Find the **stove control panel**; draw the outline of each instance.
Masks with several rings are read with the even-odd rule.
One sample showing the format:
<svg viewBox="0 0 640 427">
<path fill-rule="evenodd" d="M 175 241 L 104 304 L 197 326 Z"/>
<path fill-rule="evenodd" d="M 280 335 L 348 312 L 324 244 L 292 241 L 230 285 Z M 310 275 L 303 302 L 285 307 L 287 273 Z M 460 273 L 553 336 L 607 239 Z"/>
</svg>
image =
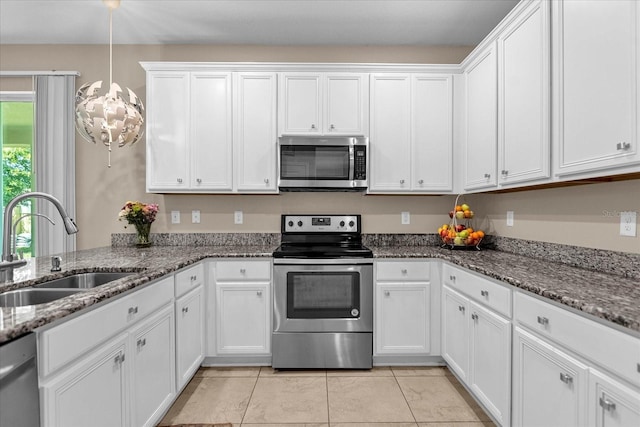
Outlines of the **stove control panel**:
<svg viewBox="0 0 640 427">
<path fill-rule="evenodd" d="M 338 233 L 351 232 L 360 232 L 359 228 L 360 224 L 360 215 L 284 215 L 282 218 L 282 232 L 301 232 L 306 233 L 321 232 L 325 233 L 330 232 Z"/>
</svg>

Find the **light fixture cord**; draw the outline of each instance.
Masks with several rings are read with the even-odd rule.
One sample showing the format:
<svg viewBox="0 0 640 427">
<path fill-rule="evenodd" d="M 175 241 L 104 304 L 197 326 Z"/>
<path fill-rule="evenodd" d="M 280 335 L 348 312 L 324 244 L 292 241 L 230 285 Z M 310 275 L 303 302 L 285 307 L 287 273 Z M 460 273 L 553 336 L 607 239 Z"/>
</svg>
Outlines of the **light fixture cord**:
<svg viewBox="0 0 640 427">
<path fill-rule="evenodd" d="M 109 86 L 107 94 L 107 98 L 111 96 L 111 87 L 113 82 L 112 75 L 112 61 L 113 57 L 112 48 L 112 22 L 113 8 L 109 6 Z M 112 148 L 111 146 L 113 142 L 112 137 L 112 131 L 108 126 L 107 131 L 109 135 L 108 154 L 108 168 L 111 168 L 111 154 Z"/>
</svg>

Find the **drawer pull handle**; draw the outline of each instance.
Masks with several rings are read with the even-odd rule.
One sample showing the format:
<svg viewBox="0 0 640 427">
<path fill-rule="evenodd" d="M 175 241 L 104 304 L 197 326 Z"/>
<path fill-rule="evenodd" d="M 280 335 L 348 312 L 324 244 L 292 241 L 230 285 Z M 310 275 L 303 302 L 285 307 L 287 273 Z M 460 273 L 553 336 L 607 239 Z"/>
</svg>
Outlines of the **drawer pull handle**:
<svg viewBox="0 0 640 427">
<path fill-rule="evenodd" d="M 138 339 L 137 341 L 137 345 L 138 347 L 142 347 L 146 345 L 146 338 L 142 338 L 144 339 Z"/>
<path fill-rule="evenodd" d="M 621 142 L 621 143 L 616 144 L 617 150 L 627 150 L 631 148 L 631 144 L 627 142 Z"/>
<path fill-rule="evenodd" d="M 604 410 L 608 411 L 612 411 L 616 409 L 616 404 L 613 402 L 603 397 L 600 397 L 599 402 L 600 406 L 603 407 Z"/>
<path fill-rule="evenodd" d="M 190 280 L 193 281 L 197 280 L 197 276 L 196 275 L 192 275 L 191 277 L 190 275 Z"/>
<path fill-rule="evenodd" d="M 390 297 L 390 291 L 384 291 L 384 295 L 388 297 L 389 295 Z"/>
<path fill-rule="evenodd" d="M 181 178 L 177 178 L 177 182 L 180 183 L 184 182 L 183 181 L 183 179 Z"/>
<path fill-rule="evenodd" d="M 183 307 L 182 310 L 183 313 L 188 313 L 189 309 L 188 307 Z"/>
<path fill-rule="evenodd" d="M 405 182 L 404 178 L 403 180 L 402 178 L 400 181 L 400 184 L 404 184 Z"/>
<path fill-rule="evenodd" d="M 262 295 L 262 291 L 257 291 L 257 293 L 256 293 L 258 297 L 261 297 Z"/>
<path fill-rule="evenodd" d="M 418 182 L 418 184 L 422 185 L 424 182 L 423 178 L 422 180 L 421 178 Z"/>
<path fill-rule="evenodd" d="M 265 178 L 264 181 L 265 184 L 269 184 L 269 180 L 270 182 L 269 178 Z"/>
<path fill-rule="evenodd" d="M 549 319 L 545 317 L 537 316 L 537 322 L 542 325 L 545 326 L 547 326 L 549 323 Z"/>
<path fill-rule="evenodd" d="M 131 307 L 128 309 L 128 313 L 131 314 L 137 314 L 138 312 L 138 306 L 134 306 L 136 307 Z"/>
<path fill-rule="evenodd" d="M 489 292 L 485 290 L 481 290 L 481 296 L 488 297 L 489 293 Z"/>
<path fill-rule="evenodd" d="M 475 313 L 474 312 L 471 316 L 472 319 L 474 320 L 478 320 L 478 315 Z"/>
<path fill-rule="evenodd" d="M 201 178 L 197 178 L 196 180 L 198 184 L 202 183 L 202 179 Z"/>
<path fill-rule="evenodd" d="M 240 271 L 241 274 L 245 274 L 246 273 L 246 269 L 245 268 L 241 268 Z"/>
<path fill-rule="evenodd" d="M 571 375 L 564 373 L 560 373 L 560 380 L 566 384 L 572 384 L 573 380 L 573 378 Z"/>
<path fill-rule="evenodd" d="M 484 178 L 489 179 L 491 175 L 487 173 L 485 173 L 484 176 Z"/>
<path fill-rule="evenodd" d="M 403 269 L 402 268 L 401 273 L 406 275 L 408 271 L 406 270 L 408 269 Z"/>
<path fill-rule="evenodd" d="M 117 364 L 122 364 L 125 360 L 125 356 L 123 352 L 122 354 L 116 355 L 114 359 L 114 363 Z"/>
<path fill-rule="evenodd" d="M 450 275 L 449 278 L 452 282 L 455 282 L 456 278 L 456 276 L 454 275 Z"/>
<path fill-rule="evenodd" d="M 459 311 L 460 311 L 464 313 L 465 312 L 465 308 L 464 306 L 460 306 L 458 307 Z"/>
</svg>

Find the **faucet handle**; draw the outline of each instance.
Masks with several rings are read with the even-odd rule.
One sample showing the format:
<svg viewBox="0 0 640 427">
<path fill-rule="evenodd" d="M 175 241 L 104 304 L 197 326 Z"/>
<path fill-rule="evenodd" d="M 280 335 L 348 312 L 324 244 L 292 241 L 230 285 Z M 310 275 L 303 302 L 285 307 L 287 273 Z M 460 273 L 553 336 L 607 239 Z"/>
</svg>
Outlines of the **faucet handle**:
<svg viewBox="0 0 640 427">
<path fill-rule="evenodd" d="M 57 272 L 61 271 L 61 257 L 59 256 L 52 256 L 51 259 L 51 263 L 52 267 L 51 268 L 51 272 Z"/>
</svg>

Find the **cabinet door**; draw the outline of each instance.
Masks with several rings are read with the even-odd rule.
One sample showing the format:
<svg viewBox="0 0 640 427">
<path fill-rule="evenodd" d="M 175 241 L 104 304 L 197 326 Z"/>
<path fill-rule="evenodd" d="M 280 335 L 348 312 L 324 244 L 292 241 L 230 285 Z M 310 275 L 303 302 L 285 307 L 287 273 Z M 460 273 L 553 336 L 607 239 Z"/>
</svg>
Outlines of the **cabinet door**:
<svg viewBox="0 0 640 427">
<path fill-rule="evenodd" d="M 281 110 L 281 134 L 318 134 L 322 132 L 321 111 L 322 100 L 321 93 L 321 75 L 317 74 L 301 73 L 299 74 L 283 74 L 281 88 L 279 105 Z"/>
<path fill-rule="evenodd" d="M 638 110 L 640 72 L 639 68 L 640 42 L 640 6 L 636 0 L 616 1 L 572 1 L 554 2 L 554 39 L 557 44 L 554 74 L 554 87 L 557 91 L 555 100 L 557 116 L 558 165 L 556 171 L 559 175 L 626 166 L 640 162 L 640 152 L 638 148 L 639 123 Z"/>
<path fill-rule="evenodd" d="M 195 190 L 225 190 L 230 191 L 232 187 L 232 122 L 231 73 L 216 73 L 194 72 L 191 75 L 191 91 L 190 130 L 189 145 L 191 162 L 190 187 Z"/>
<path fill-rule="evenodd" d="M 468 321 L 469 303 L 468 299 L 447 287 L 443 285 L 442 332 L 442 353 L 450 368 L 453 369 L 463 382 L 467 383 L 469 364 L 469 325 Z"/>
<path fill-rule="evenodd" d="M 204 286 L 200 286 L 176 301 L 176 356 L 177 378 L 177 389 L 180 390 L 190 380 L 192 376 L 199 367 L 204 357 Z"/>
<path fill-rule="evenodd" d="M 43 415 L 42 420 L 44 426 L 71 427 L 99 426 L 110 427 L 127 425 L 126 403 L 128 399 L 126 384 L 127 380 L 126 365 L 129 354 L 125 355 L 126 335 L 122 336 L 100 347 L 87 358 L 79 360 L 70 370 L 62 372 L 51 381 L 41 385 L 43 404 Z"/>
<path fill-rule="evenodd" d="M 147 191 L 176 190 L 186 189 L 189 184 L 188 167 L 189 99 L 189 72 L 155 72 L 149 74 L 147 80 L 147 135 L 146 139 L 147 185 Z"/>
<path fill-rule="evenodd" d="M 499 80 L 499 129 L 498 133 L 500 174 L 498 178 L 500 185 L 550 177 L 550 39 L 549 2 L 540 0 L 534 2 L 512 23 L 506 28 L 498 38 Z"/>
<path fill-rule="evenodd" d="M 469 386 L 476 396 L 502 425 L 509 425 L 510 420 L 511 372 L 511 322 L 472 302 L 470 302 L 470 353 Z"/>
<path fill-rule="evenodd" d="M 408 191 L 411 185 L 410 166 L 411 121 L 410 117 L 411 95 L 411 80 L 409 75 L 397 74 L 377 74 L 371 76 L 371 139 L 370 150 L 371 168 L 370 191 L 375 192 L 400 191 Z"/>
<path fill-rule="evenodd" d="M 495 44 L 490 44 L 464 71 L 466 86 L 466 112 L 464 188 L 468 190 L 492 187 L 496 186 L 497 154 L 497 64 Z"/>
<path fill-rule="evenodd" d="M 241 192 L 249 191 L 276 192 L 276 143 L 277 137 L 276 120 L 277 82 L 275 73 L 238 73 L 235 77 L 235 104 L 234 127 L 236 179 L 236 189 Z"/>
<path fill-rule="evenodd" d="M 587 367 L 541 340 L 516 326 L 514 334 L 513 383 L 513 425 L 525 427 L 543 427 L 555 425 L 569 427 L 580 427 L 586 425 L 586 393 Z"/>
<path fill-rule="evenodd" d="M 168 306 L 157 314 L 146 320 L 131 334 L 131 351 L 132 355 L 131 378 L 132 401 L 131 410 L 132 426 L 155 426 L 175 395 L 175 369 L 174 312 L 172 306 Z"/>
<path fill-rule="evenodd" d="M 430 352 L 430 326 L 429 322 L 430 302 L 430 284 L 424 283 L 401 283 L 393 284 L 389 283 L 376 285 L 376 354 L 425 354 Z"/>
<path fill-rule="evenodd" d="M 367 74 L 355 74 L 333 75 L 326 75 L 325 86 L 325 106 L 323 131 L 328 134 L 366 135 L 369 131 L 365 127 L 368 115 L 367 78 Z"/>
<path fill-rule="evenodd" d="M 411 156 L 412 162 L 411 169 L 412 181 L 411 185 L 414 190 L 423 191 L 451 191 L 453 184 L 453 127 L 452 76 L 417 75 L 412 77 L 412 109 L 411 113 L 412 121 Z"/>
<path fill-rule="evenodd" d="M 640 425 L 640 393 L 629 388 L 619 383 L 608 376 L 592 368 L 589 377 L 589 425 L 596 427 L 635 427 Z"/>
<path fill-rule="evenodd" d="M 269 304 L 271 300 L 269 294 L 269 283 L 218 283 L 216 287 L 217 302 L 216 306 L 217 342 L 217 354 L 268 354 L 270 350 L 271 332 Z"/>
</svg>

